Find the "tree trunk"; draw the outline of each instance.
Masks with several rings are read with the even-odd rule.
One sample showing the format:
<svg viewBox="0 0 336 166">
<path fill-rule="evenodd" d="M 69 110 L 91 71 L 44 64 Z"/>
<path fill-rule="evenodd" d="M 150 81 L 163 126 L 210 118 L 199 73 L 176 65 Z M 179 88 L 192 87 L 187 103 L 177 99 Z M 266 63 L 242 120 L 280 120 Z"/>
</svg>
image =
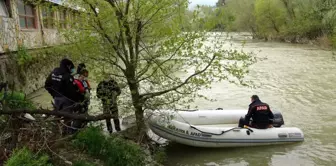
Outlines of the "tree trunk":
<svg viewBox="0 0 336 166">
<path fill-rule="evenodd" d="M 283 3 L 287 11 L 288 15 L 289 15 L 291 20 L 294 20 L 295 18 L 295 14 L 293 6 L 290 4 L 288 3 L 292 3 L 290 1 L 286 0 L 282 0 Z"/>
<path fill-rule="evenodd" d="M 147 132 L 145 123 L 144 115 L 144 111 L 142 107 L 138 107 L 140 108 L 135 108 L 135 113 L 137 129 L 137 133 L 139 136 L 139 142 L 146 141 Z M 146 140 L 143 140 L 144 139 Z"/>
<path fill-rule="evenodd" d="M 144 142 L 148 141 L 148 139 L 144 116 L 144 112 L 142 99 L 141 99 L 139 91 L 139 87 L 135 80 L 136 79 L 129 79 L 128 82 L 131 93 L 133 105 L 135 109 L 136 124 L 137 129 L 136 133 L 138 137 L 138 142 Z"/>
</svg>

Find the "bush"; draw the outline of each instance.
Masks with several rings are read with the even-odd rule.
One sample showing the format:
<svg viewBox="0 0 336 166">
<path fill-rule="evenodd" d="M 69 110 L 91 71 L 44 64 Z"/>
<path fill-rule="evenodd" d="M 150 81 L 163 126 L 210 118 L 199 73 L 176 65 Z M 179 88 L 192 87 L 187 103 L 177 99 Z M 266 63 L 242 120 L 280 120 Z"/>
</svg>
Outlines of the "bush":
<svg viewBox="0 0 336 166">
<path fill-rule="evenodd" d="M 25 94 L 20 92 L 15 92 L 16 91 L 12 92 L 8 92 L 7 95 L 4 100 L 5 102 L 4 106 L 10 109 L 35 109 L 35 107 L 32 101 L 26 99 Z M 0 93 L 0 98 L 3 98 L 4 93 Z"/>
<path fill-rule="evenodd" d="M 166 156 L 165 148 L 159 147 L 155 149 L 153 153 L 153 157 L 154 161 L 156 161 L 161 164 L 162 164 L 166 163 L 167 159 L 167 154 Z"/>
<path fill-rule="evenodd" d="M 140 166 L 145 164 L 145 155 L 143 151 L 140 146 L 135 143 L 123 139 L 118 136 L 105 137 L 101 132 L 101 129 L 97 127 L 90 127 L 78 133 L 74 141 L 74 145 L 82 150 L 88 151 L 87 153 L 104 161 L 105 161 L 105 165 L 112 166 L 112 165 L 135 166 Z"/>
<path fill-rule="evenodd" d="M 84 161 L 78 161 L 74 163 L 74 166 L 95 166 L 97 165 Z"/>
<path fill-rule="evenodd" d="M 36 155 L 26 148 L 23 148 L 15 151 L 14 152 L 10 158 L 5 164 L 5 166 L 52 166 L 52 164 L 48 163 L 49 157 L 46 155 Z"/>
</svg>

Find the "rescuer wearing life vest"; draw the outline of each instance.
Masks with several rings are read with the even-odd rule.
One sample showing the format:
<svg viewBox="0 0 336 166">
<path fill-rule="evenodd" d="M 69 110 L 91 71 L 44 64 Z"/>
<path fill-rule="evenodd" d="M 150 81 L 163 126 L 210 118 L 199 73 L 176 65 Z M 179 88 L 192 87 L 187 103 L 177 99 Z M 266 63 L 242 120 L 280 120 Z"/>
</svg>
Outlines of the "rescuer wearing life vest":
<svg viewBox="0 0 336 166">
<path fill-rule="evenodd" d="M 257 95 L 253 95 L 251 98 L 251 103 L 249 106 L 248 112 L 245 116 L 245 125 L 249 125 L 250 118 L 252 117 L 252 124 L 249 126 L 260 129 L 264 129 L 269 128 L 272 123 L 274 116 L 268 104 L 261 101 Z"/>
<path fill-rule="evenodd" d="M 82 96 L 81 106 L 82 106 L 78 113 L 81 114 L 85 114 L 88 112 L 88 108 L 90 103 L 90 92 L 91 88 L 88 79 L 87 80 L 89 71 L 84 68 L 83 67 L 75 77 L 75 82 L 77 86 L 79 89 L 79 91 L 83 97 Z M 84 127 L 85 124 L 81 121 L 80 120 L 76 120 L 73 125 L 74 125 L 74 127 L 80 128 Z M 78 68 L 80 67 L 79 65 Z"/>
</svg>

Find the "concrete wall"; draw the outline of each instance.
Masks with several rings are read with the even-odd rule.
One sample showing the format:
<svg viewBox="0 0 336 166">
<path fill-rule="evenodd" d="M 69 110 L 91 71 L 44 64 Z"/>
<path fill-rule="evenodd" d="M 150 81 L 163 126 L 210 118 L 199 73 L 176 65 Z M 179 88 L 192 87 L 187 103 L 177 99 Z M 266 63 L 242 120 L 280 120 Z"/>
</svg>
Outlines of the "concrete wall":
<svg viewBox="0 0 336 166">
<path fill-rule="evenodd" d="M 31 93 L 43 87 L 47 76 L 55 67 L 59 66 L 59 63 L 62 58 L 67 58 L 72 59 L 76 66 L 78 63 L 75 58 L 70 57 L 66 54 L 68 46 L 63 46 L 62 49 L 58 48 L 51 48 L 31 50 L 26 53 L 33 57 L 31 61 L 23 64 L 18 64 L 16 59 L 10 57 L 17 56 L 14 54 L 10 55 L 6 55 L 0 56 L 0 81 L 8 81 L 12 89 L 13 89 L 25 92 L 27 94 Z"/>
</svg>

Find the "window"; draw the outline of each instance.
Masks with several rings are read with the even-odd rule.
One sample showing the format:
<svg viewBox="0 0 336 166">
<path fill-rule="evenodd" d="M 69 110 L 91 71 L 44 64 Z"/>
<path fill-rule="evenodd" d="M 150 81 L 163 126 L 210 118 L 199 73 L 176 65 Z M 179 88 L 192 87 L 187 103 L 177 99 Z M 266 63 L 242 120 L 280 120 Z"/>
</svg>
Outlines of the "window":
<svg viewBox="0 0 336 166">
<path fill-rule="evenodd" d="M 43 27 L 49 29 L 53 29 L 55 26 L 55 15 L 54 11 L 50 8 L 43 8 L 42 14 L 43 20 Z"/>
<path fill-rule="evenodd" d="M 5 17 L 9 17 L 10 16 L 9 13 L 9 1 L 7 0 L 0 0 L 0 16 Z"/>
<path fill-rule="evenodd" d="M 60 19 L 59 20 L 61 29 L 62 28 L 67 28 L 66 19 L 66 14 L 67 14 L 66 10 L 60 10 Z"/>
<path fill-rule="evenodd" d="M 30 29 L 36 29 L 36 18 L 34 6 L 29 4 L 23 4 L 25 3 L 21 0 L 18 0 L 18 9 L 20 25 L 21 28 Z"/>
</svg>

